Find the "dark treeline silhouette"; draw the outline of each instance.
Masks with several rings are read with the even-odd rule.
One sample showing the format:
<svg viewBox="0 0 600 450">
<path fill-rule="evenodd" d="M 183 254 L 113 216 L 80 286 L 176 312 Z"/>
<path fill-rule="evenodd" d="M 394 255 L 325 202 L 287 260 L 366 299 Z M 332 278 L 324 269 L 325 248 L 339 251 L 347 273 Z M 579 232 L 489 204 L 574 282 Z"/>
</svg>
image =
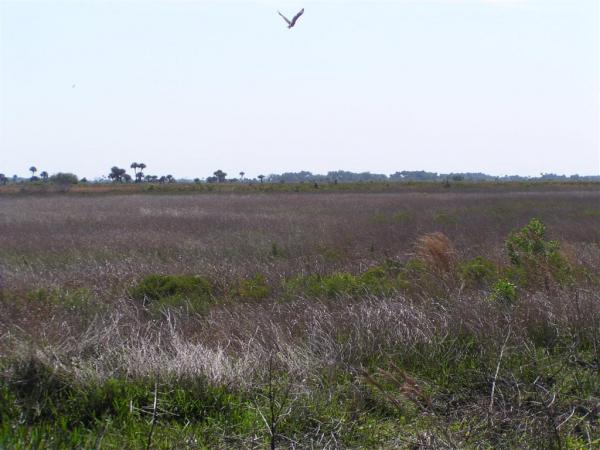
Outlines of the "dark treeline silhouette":
<svg viewBox="0 0 600 450">
<path fill-rule="evenodd" d="M 523 182 L 548 181 L 581 182 L 600 182 L 600 176 L 562 175 L 551 173 L 543 173 L 536 177 L 513 175 L 494 176 L 478 172 L 450 173 L 442 173 L 423 171 L 397 171 L 389 175 L 369 172 L 330 171 L 325 174 L 314 174 L 310 171 L 288 172 L 266 176 L 261 174 L 254 178 L 247 178 L 244 171 L 239 172 L 239 178 L 227 179 L 227 173 L 220 169 L 214 171 L 212 175 L 202 179 L 197 177 L 192 180 L 182 179 L 178 180 L 172 174 L 160 175 L 144 174 L 143 170 L 147 167 L 144 163 L 133 162 L 130 166 L 134 173 L 130 176 L 125 168 L 113 166 L 107 176 L 91 181 L 97 183 L 109 182 L 118 183 L 173 183 L 177 182 L 210 183 L 322 183 L 397 182 L 438 182 L 442 183 L 457 182 Z M 39 177 L 35 175 L 38 170 L 34 165 L 28 169 L 32 175 L 28 178 L 16 176 L 9 177 L 0 172 L 0 186 L 12 183 L 34 182 L 39 183 L 72 184 L 78 183 L 80 179 L 74 174 L 61 172 L 51 175 L 45 170 L 39 172 Z M 85 178 L 81 182 L 88 182 Z"/>
<path fill-rule="evenodd" d="M 130 166 L 134 171 L 134 177 L 127 173 L 126 169 L 115 166 L 112 167 L 110 172 L 107 176 L 107 179 L 115 183 L 129 183 L 133 181 L 136 183 L 157 183 L 161 184 L 168 183 L 173 183 L 177 181 L 174 176 L 170 174 L 160 176 L 156 175 L 144 174 L 143 171 L 147 166 L 143 163 L 133 162 Z M 101 183 L 103 180 L 99 180 Z"/>
<path fill-rule="evenodd" d="M 50 175 L 45 169 L 39 173 L 39 177 L 34 174 L 39 170 L 35 166 L 31 166 L 28 170 L 33 174 L 28 178 L 20 177 L 16 174 L 11 177 L 7 177 L 4 173 L 0 173 L 0 185 L 5 185 L 10 183 L 14 184 L 28 182 L 45 184 L 46 183 L 65 185 L 77 184 L 80 180 L 75 174 L 71 173 L 60 172 Z M 87 182 L 85 178 L 80 181 Z"/>
<path fill-rule="evenodd" d="M 350 182 L 435 182 L 460 181 L 483 182 L 502 181 L 506 182 L 519 181 L 600 181 L 600 176 L 591 176 L 546 174 L 542 174 L 538 177 L 531 177 L 515 175 L 494 176 L 481 173 L 441 173 L 422 171 L 406 171 L 396 172 L 390 175 L 380 174 L 367 172 L 331 171 L 326 174 L 314 174 L 308 171 L 290 172 L 279 174 L 272 174 L 266 177 L 266 181 L 274 183 L 333 182 L 345 183 Z"/>
</svg>

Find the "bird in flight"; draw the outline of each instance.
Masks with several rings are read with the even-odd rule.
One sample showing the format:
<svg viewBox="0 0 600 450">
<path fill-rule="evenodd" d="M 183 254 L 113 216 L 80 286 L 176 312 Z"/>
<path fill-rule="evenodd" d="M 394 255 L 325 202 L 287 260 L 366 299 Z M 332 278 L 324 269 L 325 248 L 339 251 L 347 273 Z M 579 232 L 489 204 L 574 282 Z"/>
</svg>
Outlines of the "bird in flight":
<svg viewBox="0 0 600 450">
<path fill-rule="evenodd" d="M 286 17 L 280 12 L 278 10 L 278 14 L 286 21 L 288 25 L 288 29 L 291 29 L 296 23 L 296 22 L 300 16 L 304 13 L 304 8 L 303 8 L 290 20 Z"/>
</svg>

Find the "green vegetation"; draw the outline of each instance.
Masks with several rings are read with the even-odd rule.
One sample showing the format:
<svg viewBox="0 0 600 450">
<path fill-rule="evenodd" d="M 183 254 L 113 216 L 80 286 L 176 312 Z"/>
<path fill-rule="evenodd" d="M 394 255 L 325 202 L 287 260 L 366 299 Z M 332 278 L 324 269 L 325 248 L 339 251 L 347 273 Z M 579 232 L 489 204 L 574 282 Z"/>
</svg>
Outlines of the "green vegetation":
<svg viewBox="0 0 600 450">
<path fill-rule="evenodd" d="M 500 279 L 492 286 L 491 293 L 491 299 L 505 304 L 514 304 L 517 299 L 517 286 L 513 283 L 505 279 Z"/>
<path fill-rule="evenodd" d="M 241 299 L 254 300 L 259 300 L 264 299 L 268 297 L 270 293 L 270 289 L 263 275 L 261 274 L 256 274 L 255 276 L 250 278 L 244 279 L 240 281 L 240 285 L 238 290 L 238 294 Z"/>
<path fill-rule="evenodd" d="M 545 240 L 546 226 L 539 220 L 534 218 L 525 226 L 521 230 L 511 233 L 506 242 L 508 256 L 514 267 L 521 276 L 523 282 L 534 282 L 542 277 L 547 283 L 549 277 L 562 284 L 573 281 L 573 270 L 559 251 L 559 242 Z"/>
<path fill-rule="evenodd" d="M 78 177 L 74 174 L 70 173 L 65 173 L 59 172 L 49 177 L 50 182 L 61 185 L 71 185 L 79 183 Z M 47 172 L 45 177 L 47 179 Z"/>
<path fill-rule="evenodd" d="M 205 310 L 213 299 L 211 284 L 207 279 L 199 276 L 181 275 L 150 275 L 143 278 L 131 291 L 131 296 L 136 299 L 149 302 L 151 308 L 155 311 L 159 311 L 165 307 L 188 307 L 189 311 L 200 312 Z"/>
<path fill-rule="evenodd" d="M 498 269 L 493 262 L 486 259 L 480 256 L 478 256 L 471 260 L 460 265 L 458 269 L 460 277 L 467 286 L 474 287 L 485 287 L 497 277 Z"/>
<path fill-rule="evenodd" d="M 147 420 L 153 413 L 153 393 L 155 380 L 140 380 L 132 381 L 125 378 L 111 378 L 104 381 L 83 383 L 65 372 L 47 367 L 33 356 L 23 361 L 15 361 L 11 367 L 14 381 L 3 384 L 0 393 L 0 403 L 4 405 L 1 415 L 0 448 L 73 448 L 98 446 L 100 439 L 107 448 L 117 445 L 125 445 L 131 448 L 143 448 L 148 438 L 150 427 Z M 154 445 L 162 443 L 161 448 L 170 447 L 171 438 L 182 444 L 193 435 L 197 439 L 202 431 L 209 430 L 214 422 L 226 427 L 230 423 L 249 433 L 251 429 L 242 425 L 256 421 L 246 399 L 223 388 L 216 388 L 199 378 L 189 380 L 160 380 L 161 386 L 169 386 L 169 389 L 161 389 L 159 401 L 161 411 L 168 411 L 168 415 L 155 439 Z M 19 418 L 19 425 L 9 427 L 16 414 Z M 202 444 L 209 447 L 211 439 Z M 185 431 L 189 424 L 193 424 L 190 430 Z"/>
</svg>

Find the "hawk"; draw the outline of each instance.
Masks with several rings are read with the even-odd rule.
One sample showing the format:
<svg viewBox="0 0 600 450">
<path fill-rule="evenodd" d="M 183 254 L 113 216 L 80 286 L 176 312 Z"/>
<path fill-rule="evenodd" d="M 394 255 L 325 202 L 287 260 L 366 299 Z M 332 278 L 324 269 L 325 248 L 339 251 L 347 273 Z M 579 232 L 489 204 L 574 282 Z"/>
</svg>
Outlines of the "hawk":
<svg viewBox="0 0 600 450">
<path fill-rule="evenodd" d="M 283 15 L 282 13 L 278 11 L 278 14 L 286 21 L 288 25 L 288 29 L 291 29 L 296 23 L 296 22 L 300 16 L 304 13 L 304 8 L 303 8 L 290 20 Z"/>
</svg>

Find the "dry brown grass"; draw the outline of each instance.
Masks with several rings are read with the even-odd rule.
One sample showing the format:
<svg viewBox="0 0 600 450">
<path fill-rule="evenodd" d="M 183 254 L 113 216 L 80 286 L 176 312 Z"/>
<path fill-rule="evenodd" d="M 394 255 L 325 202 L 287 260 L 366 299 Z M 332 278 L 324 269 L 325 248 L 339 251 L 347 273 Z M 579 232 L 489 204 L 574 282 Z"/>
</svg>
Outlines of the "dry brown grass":
<svg viewBox="0 0 600 450">
<path fill-rule="evenodd" d="M 113 195 L 84 197 L 75 195 L 35 196 L 0 196 L 0 279 L 7 288 L 93 287 L 97 293 L 112 297 L 131 282 L 148 273 L 199 273 L 213 276 L 225 283 L 261 271 L 271 282 L 293 273 L 325 273 L 337 270 L 357 271 L 386 257 L 403 258 L 412 253 L 415 239 L 429 233 L 441 232 L 453 243 L 460 258 L 483 255 L 495 261 L 504 261 L 504 240 L 510 231 L 524 225 L 534 215 L 547 225 L 551 237 L 566 242 L 575 249 L 579 259 L 593 267 L 599 261 L 597 249 L 600 241 L 599 217 L 588 212 L 597 209 L 600 194 L 596 192 L 533 192 L 407 193 L 243 194 Z M 280 251 L 276 257 L 272 253 L 273 243 Z"/>
<path fill-rule="evenodd" d="M 528 192 L 321 194 L 187 195 L 54 196 L 0 197 L 0 317 L 0 359 L 7 362 L 33 356 L 41 363 L 84 383 L 112 378 L 178 380 L 201 378 L 217 385 L 250 392 L 264 385 L 270 360 L 294 387 L 294 395 L 317 396 L 343 378 L 344 385 L 369 412 L 373 402 L 397 410 L 415 407 L 421 419 L 441 417 L 450 422 L 463 421 L 490 440 L 473 442 L 470 432 L 429 431 L 418 434 L 415 445 L 486 446 L 507 429 L 548 436 L 576 423 L 568 417 L 574 408 L 581 412 L 581 422 L 592 427 L 599 410 L 594 395 L 576 397 L 572 392 L 589 382 L 589 373 L 600 373 L 600 303 L 595 278 L 600 275 L 600 216 L 588 213 L 599 205 L 600 192 Z M 458 264 L 480 254 L 500 265 L 508 265 L 503 242 L 511 231 L 526 224 L 533 215 L 546 223 L 550 238 L 569 243 L 563 247 L 571 262 L 585 269 L 587 280 L 549 290 L 540 285 L 519 292 L 519 301 L 509 306 L 489 300 L 489 292 L 464 289 L 450 279 Z M 146 274 L 202 274 L 214 281 L 218 294 L 231 292 L 241 278 L 261 273 L 273 289 L 270 297 L 261 301 L 243 301 L 232 295 L 202 314 L 165 310 L 162 316 L 151 315 L 141 303 L 129 298 L 128 289 Z M 304 293 L 284 297 L 280 282 L 287 277 L 345 271 L 358 274 L 389 259 L 402 264 L 415 254 L 431 269 L 415 289 L 381 294 L 342 295 L 327 299 L 305 298 Z M 63 296 L 38 299 L 35 289 L 56 290 Z M 68 296 L 82 288 L 89 290 L 84 305 Z M 573 372 L 574 381 L 556 376 L 566 367 Z M 364 390 L 365 379 L 376 390 L 374 397 Z M 469 423 L 471 417 L 485 417 L 485 425 Z M 459 371 L 464 378 L 462 386 L 451 378 Z M 557 351 L 567 357 L 554 361 Z"/>
<path fill-rule="evenodd" d="M 418 237 L 416 244 L 417 256 L 422 260 L 432 269 L 442 272 L 449 272 L 456 262 L 456 252 L 449 238 L 444 234 L 440 232 L 434 232 Z"/>
<path fill-rule="evenodd" d="M 48 317 L 40 332 L 49 339 L 35 342 L 37 356 L 51 366 L 68 370 L 83 380 L 124 376 L 128 378 L 151 378 L 158 374 L 163 378 L 188 378 L 201 375 L 216 384 L 248 385 L 262 379 L 265 374 L 265 361 L 274 354 L 278 365 L 297 380 L 317 381 L 325 369 L 356 370 L 356 375 L 365 373 L 358 370 L 364 361 L 378 361 L 385 365 L 402 354 L 409 354 L 419 347 L 441 345 L 452 336 L 470 335 L 480 343 L 482 351 L 497 351 L 505 339 L 506 327 L 511 324 L 511 346 L 528 346 L 535 338 L 561 339 L 567 336 L 574 339 L 595 337 L 600 344 L 596 328 L 600 320 L 600 298 L 597 293 L 579 290 L 552 295 L 541 293 L 527 296 L 511 311 L 480 298 L 458 297 L 441 307 L 432 300 L 415 302 L 401 296 L 387 298 L 339 299 L 329 302 L 307 302 L 302 299 L 286 303 L 241 304 L 217 307 L 207 316 L 186 317 L 184 313 L 170 312 L 160 321 L 147 321 L 130 302 L 120 301 L 114 310 L 97 317 L 83 330 L 69 326 L 59 317 Z M 31 335 L 24 330 L 13 329 L 1 336 L 5 355 L 25 354 L 31 350 Z M 414 380 L 400 369 L 394 367 L 404 394 L 420 396 Z M 379 375 L 390 380 L 390 374 L 380 370 Z"/>
</svg>

